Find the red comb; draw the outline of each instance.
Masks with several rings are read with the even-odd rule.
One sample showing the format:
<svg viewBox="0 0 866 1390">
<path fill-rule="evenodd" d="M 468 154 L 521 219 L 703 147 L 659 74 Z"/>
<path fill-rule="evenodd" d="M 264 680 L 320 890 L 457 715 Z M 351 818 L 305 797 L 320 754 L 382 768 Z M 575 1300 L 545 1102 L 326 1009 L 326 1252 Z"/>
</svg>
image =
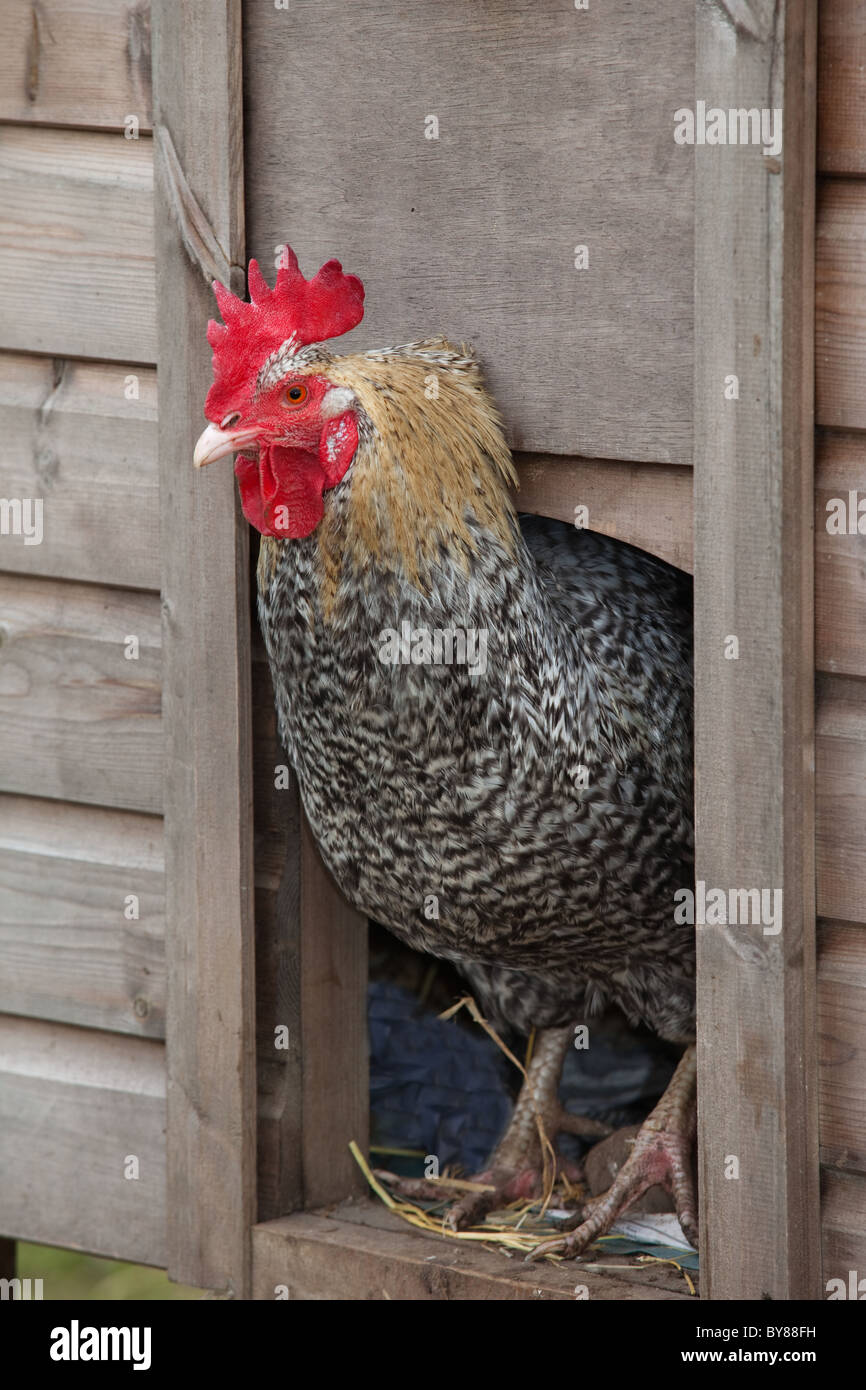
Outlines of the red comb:
<svg viewBox="0 0 866 1390">
<path fill-rule="evenodd" d="M 204 413 L 216 423 L 238 404 L 238 392 L 251 391 L 253 379 L 268 356 L 290 338 L 298 347 L 336 337 L 353 329 L 363 318 L 364 288 L 358 277 L 344 274 L 339 260 L 329 260 L 309 282 L 301 273 L 295 253 L 286 246 L 273 290 L 268 286 L 255 259 L 249 262 L 248 278 L 250 302 L 243 301 L 218 282 L 214 282 L 214 291 L 224 324 L 211 320 L 206 333 L 213 352 L 214 383 L 208 394 Z"/>
</svg>

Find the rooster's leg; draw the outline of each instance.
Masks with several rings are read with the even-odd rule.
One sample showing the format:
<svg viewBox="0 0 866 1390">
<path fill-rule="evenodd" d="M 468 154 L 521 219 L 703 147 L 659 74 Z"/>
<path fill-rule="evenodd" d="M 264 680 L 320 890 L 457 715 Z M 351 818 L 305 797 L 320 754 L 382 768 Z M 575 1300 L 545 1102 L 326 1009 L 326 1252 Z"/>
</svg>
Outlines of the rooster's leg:
<svg viewBox="0 0 866 1390">
<path fill-rule="evenodd" d="M 488 1212 L 519 1198 L 538 1195 L 543 1189 L 546 1147 L 548 1166 L 556 1161 L 551 1149 L 557 1132 L 565 1131 L 589 1138 L 601 1138 L 610 1133 L 610 1128 L 598 1121 L 564 1111 L 559 1101 L 558 1090 L 563 1061 L 574 1038 L 573 1027 L 543 1029 L 537 1035 L 532 1057 L 508 1128 L 483 1171 L 473 1179 L 490 1187 L 492 1191 L 468 1193 L 450 1209 L 446 1221 L 454 1229 L 476 1224 Z M 549 1143 L 542 1145 L 541 1131 Z"/>
<path fill-rule="evenodd" d="M 585 1205 L 581 1224 L 569 1234 L 538 1245 L 528 1258 L 535 1259 L 549 1252 L 570 1258 L 580 1254 L 590 1243 L 606 1233 L 621 1213 L 649 1187 L 662 1184 L 673 1195 L 680 1224 L 687 1239 L 696 1247 L 698 1239 L 697 1210 L 691 1160 L 696 1124 L 696 1055 L 694 1046 L 690 1046 L 684 1054 L 666 1091 L 639 1131 L 630 1154 L 607 1192 Z"/>
</svg>

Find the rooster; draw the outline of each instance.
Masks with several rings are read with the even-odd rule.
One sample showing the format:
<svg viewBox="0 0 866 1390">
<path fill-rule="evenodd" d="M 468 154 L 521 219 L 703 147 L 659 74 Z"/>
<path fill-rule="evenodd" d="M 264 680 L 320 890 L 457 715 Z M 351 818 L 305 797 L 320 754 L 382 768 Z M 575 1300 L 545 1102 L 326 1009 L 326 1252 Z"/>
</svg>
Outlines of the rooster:
<svg viewBox="0 0 866 1390">
<path fill-rule="evenodd" d="M 538 1191 L 546 1141 L 559 1132 L 606 1133 L 595 1121 L 563 1111 L 558 1099 L 559 1072 L 577 1026 L 611 1003 L 685 1050 L 668 1089 L 645 1123 L 610 1190 L 581 1210 L 579 1226 L 535 1251 L 577 1255 L 650 1185 L 664 1184 L 672 1194 L 683 1231 L 696 1243 L 697 1219 L 691 1157 L 695 1121 L 694 934 L 674 921 L 674 894 L 693 883 L 691 796 L 691 626 L 686 575 L 627 545 L 553 520 L 517 515 L 511 496 L 516 476 L 500 418 L 472 352 L 438 337 L 382 350 L 336 356 L 323 344 L 357 326 L 363 315 L 364 287 L 332 259 L 308 282 L 287 250 L 272 290 L 251 260 L 248 304 L 215 283 L 223 323 L 209 324 L 214 376 L 193 461 L 199 468 L 233 452 L 244 514 L 262 536 L 257 574 L 259 615 L 274 685 L 279 727 L 322 858 L 347 899 L 411 946 L 457 964 L 491 1022 L 537 1038 L 509 1127 L 479 1179 L 490 1191 L 467 1193 L 449 1212 L 452 1227 L 473 1223 L 496 1204 Z"/>
</svg>

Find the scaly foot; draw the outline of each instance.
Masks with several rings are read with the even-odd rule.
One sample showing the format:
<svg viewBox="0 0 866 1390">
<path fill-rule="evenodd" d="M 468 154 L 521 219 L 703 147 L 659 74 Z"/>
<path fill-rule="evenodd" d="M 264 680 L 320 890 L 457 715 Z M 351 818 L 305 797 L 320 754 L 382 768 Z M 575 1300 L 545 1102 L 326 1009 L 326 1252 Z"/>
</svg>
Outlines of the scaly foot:
<svg viewBox="0 0 866 1390">
<path fill-rule="evenodd" d="M 691 1045 L 684 1054 L 665 1093 L 641 1128 L 630 1154 L 608 1191 L 587 1203 L 579 1217 L 581 1224 L 568 1234 L 539 1244 L 526 1258 L 533 1261 L 551 1252 L 570 1259 L 583 1252 L 590 1244 L 608 1231 L 618 1217 L 650 1186 L 661 1185 L 673 1194 L 678 1220 L 686 1237 L 696 1248 L 698 1241 L 697 1209 L 692 1171 L 692 1150 L 696 1126 L 695 1088 L 696 1066 L 695 1048 Z"/>
<path fill-rule="evenodd" d="M 539 1196 L 545 1191 L 545 1180 L 563 1174 L 572 1181 L 579 1177 L 579 1169 L 556 1155 L 552 1143 L 559 1132 L 567 1132 L 593 1139 L 603 1138 L 611 1132 L 610 1127 L 596 1120 L 565 1111 L 559 1103 L 558 1086 L 564 1057 L 573 1040 L 575 1030 L 569 1027 L 541 1030 L 509 1125 L 484 1171 L 471 1179 L 489 1190 L 466 1190 L 454 1203 L 446 1215 L 445 1222 L 453 1231 L 480 1223 L 486 1214 L 519 1199 Z M 393 1175 L 377 1174 L 389 1181 L 393 1190 L 406 1197 L 428 1199 L 448 1195 L 447 1179 L 437 1183 L 416 1179 L 393 1179 Z"/>
</svg>

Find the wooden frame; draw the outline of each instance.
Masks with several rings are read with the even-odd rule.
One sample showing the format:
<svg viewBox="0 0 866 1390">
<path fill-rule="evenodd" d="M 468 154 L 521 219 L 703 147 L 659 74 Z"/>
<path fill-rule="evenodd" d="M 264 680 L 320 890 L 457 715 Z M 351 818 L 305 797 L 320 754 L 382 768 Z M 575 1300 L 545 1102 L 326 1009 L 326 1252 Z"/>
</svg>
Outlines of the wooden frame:
<svg viewBox="0 0 866 1390">
<path fill-rule="evenodd" d="M 699 1119 L 703 1297 L 797 1299 L 817 1297 L 820 1287 L 815 978 L 813 635 L 812 517 L 813 513 L 813 282 L 816 5 L 810 0 L 771 0 L 746 6 L 698 0 L 696 99 L 730 108 L 783 108 L 784 136 L 781 158 L 766 157 L 759 146 L 696 149 L 695 566 L 696 598 L 696 878 L 711 887 L 781 887 L 784 897 L 782 932 L 772 936 L 753 926 L 698 926 Z M 731 373 L 740 377 L 739 400 L 724 398 Z M 739 639 L 739 660 L 729 658 L 731 636 Z"/>
</svg>

